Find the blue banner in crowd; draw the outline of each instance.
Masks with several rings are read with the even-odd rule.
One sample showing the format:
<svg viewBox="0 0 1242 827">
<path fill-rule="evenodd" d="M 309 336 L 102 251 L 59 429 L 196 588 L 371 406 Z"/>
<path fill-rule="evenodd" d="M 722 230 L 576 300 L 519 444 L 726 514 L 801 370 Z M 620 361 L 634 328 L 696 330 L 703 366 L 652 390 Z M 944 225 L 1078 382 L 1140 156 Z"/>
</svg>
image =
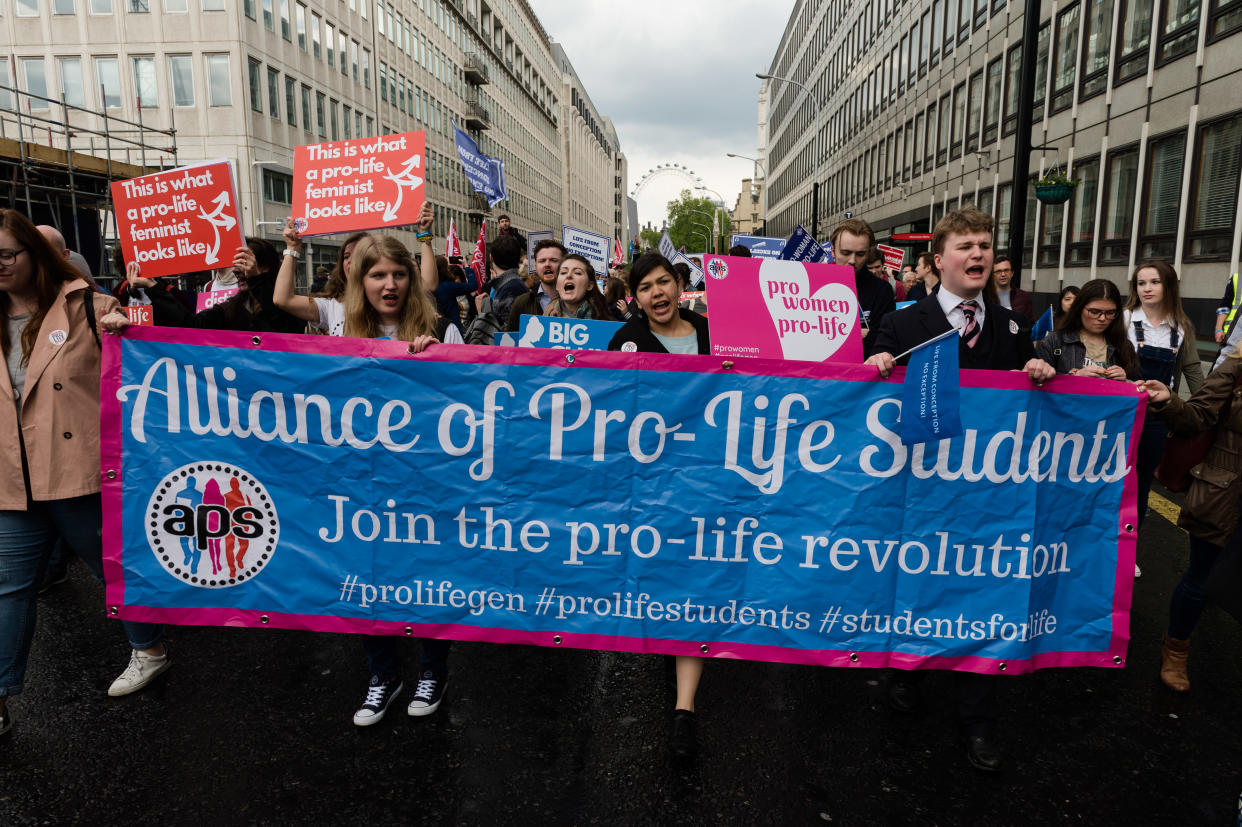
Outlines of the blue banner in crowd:
<svg viewBox="0 0 1242 827">
<path fill-rule="evenodd" d="M 930 442 L 963 435 L 960 412 L 959 351 L 958 330 L 951 329 L 915 349 L 910 356 L 903 386 L 901 429 L 902 442 L 907 445 Z"/>
<path fill-rule="evenodd" d="M 817 241 L 802 226 L 798 225 L 779 255 L 779 259 L 818 263 L 831 263 L 832 260 Z"/>
<path fill-rule="evenodd" d="M 501 160 L 487 156 L 481 152 L 473 138 L 453 123 L 457 151 L 467 178 L 474 190 L 486 199 L 490 208 L 508 198 L 504 172 L 504 166 Z"/>
<path fill-rule="evenodd" d="M 901 370 L 884 382 L 871 367 L 648 354 L 435 345 L 415 357 L 396 341 L 130 327 L 124 337 L 104 337 L 102 434 L 107 600 L 121 618 L 182 623 L 284 627 L 858 666 L 937 667 L 1012 674 L 1046 666 L 1124 664 L 1134 549 L 1134 477 L 1125 475 L 1141 416 L 1133 386 L 1061 376 L 1036 389 L 1024 373 L 963 371 L 962 437 L 909 447 L 900 441 Z"/>
<path fill-rule="evenodd" d="M 522 315 L 519 332 L 504 332 L 495 334 L 495 344 L 505 346 L 582 350 L 606 350 L 613 336 L 623 325 L 619 322 L 543 316 Z"/>
<path fill-rule="evenodd" d="M 754 235 L 734 234 L 731 239 L 731 246 L 741 245 L 750 250 L 752 257 L 776 259 L 780 258 L 786 244 L 786 238 L 768 237 Z"/>
</svg>

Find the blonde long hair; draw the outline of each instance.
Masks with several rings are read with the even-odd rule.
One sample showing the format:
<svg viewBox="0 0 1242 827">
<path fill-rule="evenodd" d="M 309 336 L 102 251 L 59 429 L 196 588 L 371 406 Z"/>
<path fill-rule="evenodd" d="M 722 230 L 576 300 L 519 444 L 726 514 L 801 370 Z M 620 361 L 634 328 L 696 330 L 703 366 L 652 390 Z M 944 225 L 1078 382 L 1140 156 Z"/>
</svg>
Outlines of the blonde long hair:
<svg viewBox="0 0 1242 827">
<path fill-rule="evenodd" d="M 368 236 L 358 241 L 353 252 L 350 269 L 344 292 L 345 320 L 343 332 L 345 336 L 364 338 L 376 338 L 382 335 L 379 314 L 366 299 L 364 275 L 382 259 L 388 259 L 406 271 L 410 283 L 401 307 L 395 338 L 404 341 L 411 341 L 419 336 L 435 334 L 436 313 L 431 301 L 420 285 L 419 272 L 409 251 L 401 242 L 390 236 Z"/>
</svg>

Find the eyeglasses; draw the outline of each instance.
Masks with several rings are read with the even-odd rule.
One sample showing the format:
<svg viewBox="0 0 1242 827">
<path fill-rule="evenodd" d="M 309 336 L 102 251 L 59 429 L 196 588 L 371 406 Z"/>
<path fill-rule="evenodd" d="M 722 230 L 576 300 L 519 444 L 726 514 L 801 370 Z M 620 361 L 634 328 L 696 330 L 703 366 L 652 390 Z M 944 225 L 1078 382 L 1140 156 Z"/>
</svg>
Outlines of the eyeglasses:
<svg viewBox="0 0 1242 827">
<path fill-rule="evenodd" d="M 8 266 L 14 264 L 17 258 L 21 253 L 26 251 L 26 248 L 22 248 L 15 250 L 0 250 L 0 265 Z"/>
<path fill-rule="evenodd" d="M 1102 310 L 1094 308 L 1085 308 L 1084 313 L 1093 318 L 1099 320 L 1104 319 L 1111 320 L 1116 318 L 1119 311 L 1115 309 L 1107 310 Z"/>
</svg>

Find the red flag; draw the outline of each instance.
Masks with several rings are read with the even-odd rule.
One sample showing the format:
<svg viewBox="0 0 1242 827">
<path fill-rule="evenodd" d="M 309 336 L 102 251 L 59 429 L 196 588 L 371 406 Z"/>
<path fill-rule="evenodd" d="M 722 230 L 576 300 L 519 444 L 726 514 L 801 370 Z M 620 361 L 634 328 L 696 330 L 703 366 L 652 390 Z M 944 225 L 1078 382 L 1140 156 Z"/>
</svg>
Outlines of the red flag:
<svg viewBox="0 0 1242 827">
<path fill-rule="evenodd" d="M 481 293 L 483 289 L 483 284 L 486 279 L 486 251 L 485 247 L 486 229 L 486 220 L 484 219 L 481 226 L 475 248 L 470 263 L 471 268 L 475 270 Z"/>
<path fill-rule="evenodd" d="M 613 267 L 618 267 L 622 265 L 624 261 L 624 254 L 619 239 L 614 238 L 614 246 L 612 259 L 611 263 Z"/>
<path fill-rule="evenodd" d="M 446 243 L 445 254 L 446 258 L 461 257 L 461 251 L 459 242 L 455 227 L 455 221 L 450 218 L 450 226 L 446 238 Z"/>
</svg>

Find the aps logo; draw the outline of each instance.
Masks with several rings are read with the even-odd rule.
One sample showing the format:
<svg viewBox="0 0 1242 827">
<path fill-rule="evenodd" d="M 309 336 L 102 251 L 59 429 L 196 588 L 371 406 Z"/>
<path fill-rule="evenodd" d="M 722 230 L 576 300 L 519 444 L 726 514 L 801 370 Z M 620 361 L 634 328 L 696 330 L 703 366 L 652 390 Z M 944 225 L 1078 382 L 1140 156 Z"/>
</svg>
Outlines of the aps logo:
<svg viewBox="0 0 1242 827">
<path fill-rule="evenodd" d="M 159 564 L 173 576 L 185 583 L 203 588 L 225 588 L 240 584 L 254 577 L 267 565 L 275 551 L 279 534 L 279 523 L 274 505 L 263 485 L 251 474 L 228 463 L 205 461 L 186 464 L 166 475 L 153 492 L 146 510 L 148 542 Z"/>
<path fill-rule="evenodd" d="M 728 265 L 722 260 L 718 258 L 714 258 L 708 263 L 707 268 L 710 275 L 717 279 L 723 279 L 727 277 L 728 273 Z"/>
</svg>

